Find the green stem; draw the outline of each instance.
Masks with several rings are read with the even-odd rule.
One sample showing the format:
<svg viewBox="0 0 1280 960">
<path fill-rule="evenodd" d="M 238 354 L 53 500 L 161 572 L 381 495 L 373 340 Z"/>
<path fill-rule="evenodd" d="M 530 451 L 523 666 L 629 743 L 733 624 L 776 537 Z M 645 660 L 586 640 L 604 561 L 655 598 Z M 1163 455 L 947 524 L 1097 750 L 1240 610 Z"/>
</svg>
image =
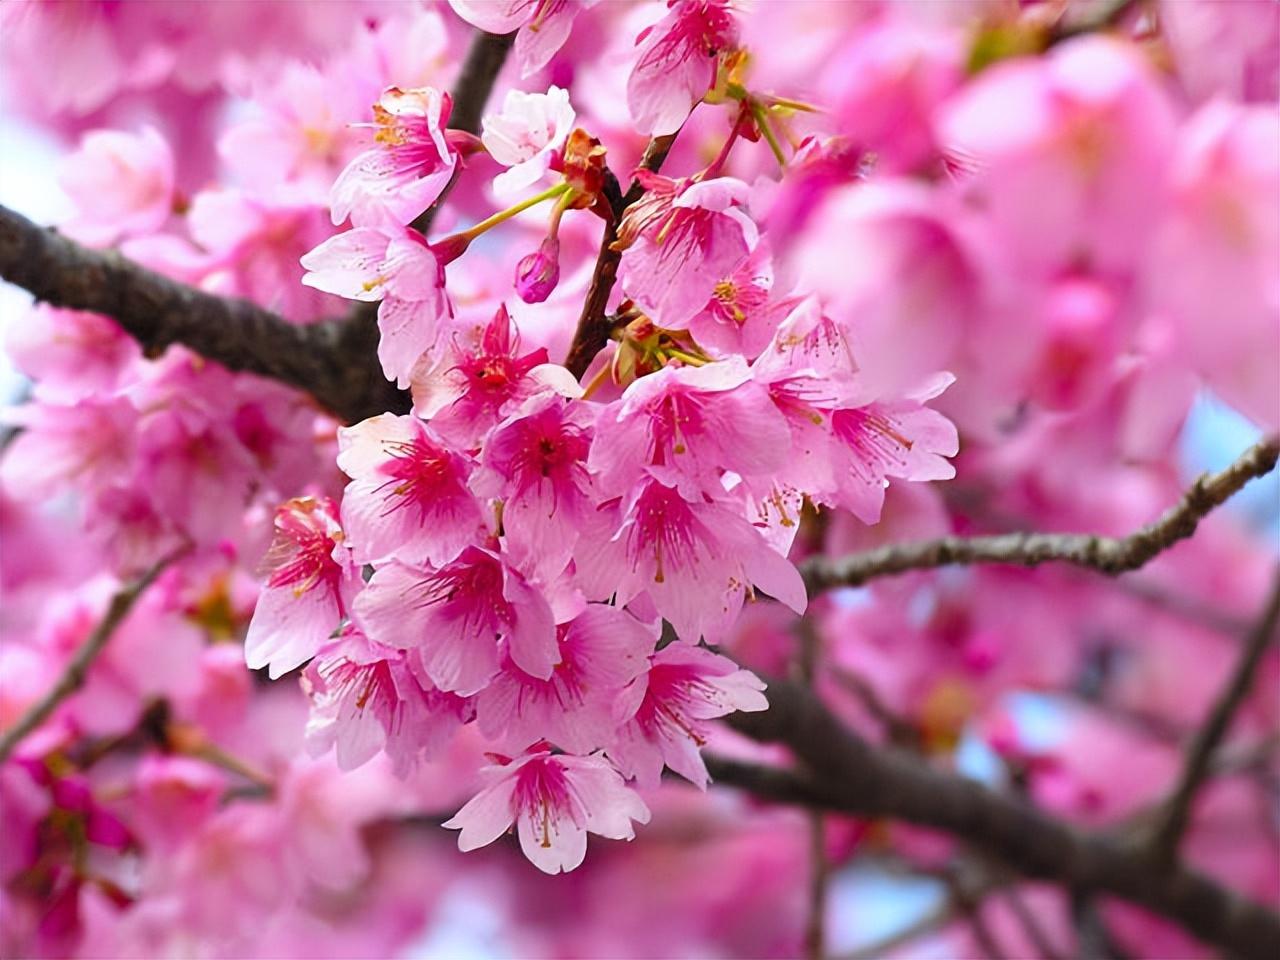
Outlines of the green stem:
<svg viewBox="0 0 1280 960">
<path fill-rule="evenodd" d="M 526 210 L 544 201 L 558 197 L 571 189 L 568 183 L 562 182 L 540 193 L 518 203 L 485 219 L 456 235 L 464 238 L 469 241 L 498 225 Z"/>
<path fill-rule="evenodd" d="M 757 101 L 751 99 L 750 104 L 751 112 L 762 134 L 768 143 L 780 167 L 786 168 L 786 157 L 770 123 L 767 112 Z"/>
</svg>

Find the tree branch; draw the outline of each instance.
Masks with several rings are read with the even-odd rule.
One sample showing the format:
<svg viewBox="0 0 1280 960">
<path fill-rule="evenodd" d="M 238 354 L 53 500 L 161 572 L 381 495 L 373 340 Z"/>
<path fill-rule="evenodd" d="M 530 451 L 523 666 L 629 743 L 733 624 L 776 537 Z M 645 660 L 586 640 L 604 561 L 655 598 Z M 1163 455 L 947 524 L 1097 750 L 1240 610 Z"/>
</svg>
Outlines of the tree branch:
<svg viewBox="0 0 1280 960">
<path fill-rule="evenodd" d="M 1035 567 L 1048 562 L 1067 563 L 1112 575 L 1138 569 L 1160 553 L 1194 534 L 1200 520 L 1254 479 L 1273 471 L 1280 453 L 1280 441 L 1271 437 L 1246 450 L 1233 464 L 1217 474 L 1203 474 L 1186 491 L 1179 502 L 1158 519 L 1122 539 L 1096 535 L 1023 532 L 966 538 L 952 536 L 913 544 L 891 545 L 833 560 L 814 556 L 800 565 L 811 595 L 835 586 L 858 586 L 873 578 L 936 567 L 985 563 Z"/>
<path fill-rule="evenodd" d="M 1251 687 L 1264 653 L 1275 637 L 1280 619 L 1280 568 L 1261 616 L 1249 633 L 1237 665 L 1206 720 L 1188 746 L 1185 762 L 1177 784 L 1151 835 L 1151 850 L 1157 860 L 1167 860 L 1174 857 L 1189 820 L 1192 806 L 1200 788 L 1211 773 L 1213 755 L 1229 730 L 1231 722 Z"/>
<path fill-rule="evenodd" d="M 995 793 L 974 781 L 937 770 L 897 749 L 875 747 L 844 726 L 813 694 L 792 682 L 773 680 L 768 687 L 769 710 L 759 713 L 738 713 L 729 718 L 730 725 L 756 741 L 786 744 L 805 767 L 805 772 L 791 772 L 709 757 L 708 769 L 720 783 L 739 786 L 775 802 L 807 805 L 861 817 L 890 817 L 948 832 L 1000 859 L 1026 877 L 1053 880 L 1069 888 L 1118 896 L 1172 920 L 1199 938 L 1241 956 L 1266 958 L 1280 942 L 1280 916 L 1177 862 L 1160 865 L 1139 848 L 1102 834 L 1084 833 L 1014 797 Z"/>
<path fill-rule="evenodd" d="M 581 378 L 594 358 L 607 343 L 613 325 L 606 315 L 607 304 L 616 278 L 621 254 L 611 248 L 617 237 L 617 227 L 627 208 L 642 196 L 643 190 L 638 181 L 633 180 L 626 194 L 620 196 L 614 180 L 614 190 L 605 190 L 610 202 L 610 216 L 606 219 L 596 265 L 565 365 L 577 378 Z M 675 139 L 675 134 L 652 138 L 640 162 L 641 168 L 655 172 L 660 169 Z"/>
<path fill-rule="evenodd" d="M 83 686 L 89 669 L 109 641 L 115 630 L 128 614 L 138 599 L 173 559 L 172 555 L 155 564 L 131 584 L 123 588 L 113 596 L 103 617 L 86 640 L 73 656 L 52 688 L 41 698 L 32 704 L 0 738 L 0 763 L 6 761 L 20 742 L 42 724 L 64 700 Z"/>
<path fill-rule="evenodd" d="M 396 388 L 385 380 L 376 358 L 376 329 L 340 320 L 300 327 L 249 301 L 211 295 L 147 269 L 113 251 L 91 250 L 0 205 L 0 278 L 30 291 L 37 299 L 55 306 L 100 313 L 112 318 L 152 356 L 158 356 L 172 344 L 180 344 L 231 370 L 262 375 L 309 393 L 320 405 L 348 422 L 400 406 Z"/>
</svg>

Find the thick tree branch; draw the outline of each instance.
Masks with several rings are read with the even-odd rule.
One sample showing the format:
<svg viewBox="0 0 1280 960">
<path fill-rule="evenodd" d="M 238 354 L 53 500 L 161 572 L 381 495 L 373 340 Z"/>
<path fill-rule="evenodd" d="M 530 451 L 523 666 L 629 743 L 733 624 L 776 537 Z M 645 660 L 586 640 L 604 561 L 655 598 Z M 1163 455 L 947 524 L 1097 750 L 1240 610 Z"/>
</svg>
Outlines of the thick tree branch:
<svg viewBox="0 0 1280 960">
<path fill-rule="evenodd" d="M 1160 553 L 1194 534 L 1200 520 L 1254 479 L 1273 471 L 1280 453 L 1280 441 L 1271 437 L 1246 450 L 1234 463 L 1219 473 L 1202 475 L 1188 489 L 1177 504 L 1153 522 L 1122 538 L 1095 535 L 1023 532 L 966 538 L 951 536 L 919 543 L 891 545 L 833 560 L 815 556 L 800 566 L 811 595 L 835 586 L 858 586 L 873 578 L 950 565 L 999 564 L 1033 567 L 1049 562 L 1068 563 L 1113 575 L 1138 569 Z"/>
<path fill-rule="evenodd" d="M 1237 665 L 1206 720 L 1188 746 L 1185 762 L 1177 784 L 1152 833 L 1152 851 L 1157 859 L 1168 860 L 1176 855 L 1178 845 L 1188 823 L 1194 801 L 1201 787 L 1211 772 L 1214 754 L 1229 730 L 1232 720 L 1253 684 L 1258 667 L 1267 648 L 1275 639 L 1280 618 L 1280 569 L 1263 612 L 1247 637 Z"/>
<path fill-rule="evenodd" d="M 24 712 L 13 725 L 0 736 L 0 763 L 6 761 L 20 742 L 48 719 L 63 701 L 83 686 L 90 667 L 139 598 L 172 560 L 172 556 L 158 562 L 138 578 L 113 596 L 103 617 L 86 640 L 73 656 L 52 688 Z"/>
<path fill-rule="evenodd" d="M 1175 922 L 1197 937 L 1239 956 L 1269 958 L 1280 943 L 1280 916 L 1177 862 L 1163 864 L 1149 857 L 1144 849 L 1100 834 L 1084 833 L 1034 808 L 1020 798 L 998 794 L 971 780 L 937 770 L 898 749 L 875 747 L 844 726 L 812 693 L 791 682 L 774 680 L 769 687 L 770 709 L 761 713 L 737 713 L 730 718 L 731 726 L 757 741 L 787 744 L 808 772 L 788 772 L 711 757 L 708 768 L 716 779 L 778 802 L 806 805 L 862 817 L 890 817 L 948 832 L 1000 860 L 1027 877 L 1053 880 L 1069 888 L 1121 897 Z"/>
<path fill-rule="evenodd" d="M 576 377 L 581 378 L 594 358 L 607 343 L 612 329 L 612 323 L 606 313 L 608 301 L 616 279 L 621 256 L 612 246 L 617 237 L 617 227 L 626 209 L 644 193 L 638 181 L 633 180 L 626 194 L 621 196 L 615 180 L 611 190 L 606 187 L 606 196 L 609 200 L 610 216 L 606 219 L 596 265 L 565 365 Z M 651 139 L 642 157 L 640 167 L 655 172 L 660 169 L 674 141 L 675 135 L 667 135 Z"/>
</svg>

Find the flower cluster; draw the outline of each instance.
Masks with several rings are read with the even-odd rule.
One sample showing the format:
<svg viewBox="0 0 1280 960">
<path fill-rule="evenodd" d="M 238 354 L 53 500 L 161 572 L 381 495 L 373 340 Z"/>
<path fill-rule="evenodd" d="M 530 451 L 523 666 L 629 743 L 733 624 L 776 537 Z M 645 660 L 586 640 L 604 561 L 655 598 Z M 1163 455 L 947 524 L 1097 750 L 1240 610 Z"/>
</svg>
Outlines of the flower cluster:
<svg viewBox="0 0 1280 960">
<path fill-rule="evenodd" d="M 67 202 L 60 232 L 202 292 L 265 307 L 335 383 L 376 396 L 360 422 L 340 422 L 324 397 L 267 378 L 296 357 L 228 368 L 183 344 L 143 349 L 113 317 L 35 304 L 6 325 L 6 353 L 31 384 L 27 401 L 0 412 L 0 737 L 40 721 L 0 750 L 0 955 L 359 955 L 434 951 L 481 891 L 510 955 L 801 955 L 812 823 L 783 804 L 705 789 L 744 762 L 786 764 L 777 747 L 749 745 L 720 720 L 769 709 L 772 678 L 793 677 L 863 739 L 989 779 L 1068 823 L 1117 829 L 1146 821 L 1177 783 L 1181 748 L 1232 671 L 1243 612 L 1262 608 L 1275 550 L 1227 508 L 1141 571 L 1112 582 L 1057 568 L 978 567 L 877 578 L 856 591 L 807 590 L 802 564 L 936 537 L 1031 530 L 1129 534 L 1178 501 L 1206 436 L 1280 429 L 1280 114 L 1280 9 L 1273 3 L 1160 0 L 1134 5 L 1038 4 L 497 0 L 113 4 L 0 4 L 0 58 L 7 105 L 77 143 L 51 173 Z M 1274 795 L 1275 651 L 1264 651 L 1255 690 L 1243 703 L 1186 828 L 1183 859 L 1255 901 L 1276 897 L 1276 853 L 1255 813 Z M 969 840 L 829 812 L 821 864 L 935 877 Z M 980 914 L 1007 955 L 1075 954 L 1070 890 L 1007 887 L 1048 920 L 1032 943 L 995 878 Z M 1124 954 L 1201 955 L 1176 924 L 1104 899 L 1095 910 Z M 987 951 L 958 920 L 925 943 L 930 956 Z M 163 556 L 170 563 L 119 619 L 121 590 Z M 39 702 L 68 676 L 79 682 L 44 715 Z M 113 629 L 90 663 L 76 660 L 105 623 Z"/>
</svg>

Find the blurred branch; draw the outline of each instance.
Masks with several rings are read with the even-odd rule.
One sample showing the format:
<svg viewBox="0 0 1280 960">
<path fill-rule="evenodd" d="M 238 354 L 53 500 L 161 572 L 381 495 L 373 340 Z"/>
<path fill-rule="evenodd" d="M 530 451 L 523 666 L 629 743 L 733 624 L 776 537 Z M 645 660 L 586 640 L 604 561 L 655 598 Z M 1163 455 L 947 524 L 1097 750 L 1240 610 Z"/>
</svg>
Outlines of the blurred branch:
<svg viewBox="0 0 1280 960">
<path fill-rule="evenodd" d="M 708 769 L 720 783 L 739 787 L 775 802 L 813 806 L 858 817 L 889 817 L 947 832 L 982 850 L 1027 877 L 1048 879 L 1075 890 L 1118 896 L 1173 921 L 1201 939 L 1242 957 L 1269 957 L 1280 938 L 1280 916 L 1177 862 L 1157 863 L 1141 849 L 1104 834 L 1084 832 L 1033 807 L 1020 798 L 996 793 L 968 778 L 937 770 L 902 750 L 874 746 L 843 725 L 810 690 L 781 679 L 769 684 L 769 710 L 759 713 L 738 713 L 728 719 L 732 727 L 757 741 L 786 744 L 804 766 L 804 771 L 791 771 L 707 757 Z"/>
<path fill-rule="evenodd" d="M 1123 538 L 1096 535 L 1023 532 L 966 538 L 952 536 L 913 544 L 891 545 L 833 560 L 816 556 L 800 565 L 811 595 L 834 586 L 856 586 L 878 577 L 950 565 L 999 564 L 1033 567 L 1049 562 L 1067 563 L 1113 575 L 1140 568 L 1164 550 L 1193 535 L 1200 521 L 1251 481 L 1272 471 L 1280 454 L 1280 441 L 1271 437 L 1246 450 L 1234 463 L 1219 473 L 1202 475 L 1188 488 L 1178 503 L 1155 521 Z"/>
<path fill-rule="evenodd" d="M 622 195 L 615 178 L 610 175 L 606 182 L 605 196 L 609 203 L 609 215 L 606 219 L 596 264 L 574 337 L 564 365 L 579 379 L 585 373 L 591 362 L 608 341 L 613 324 L 606 315 L 607 304 L 616 279 L 621 253 L 611 248 L 617 237 L 617 228 L 626 209 L 643 195 L 643 189 L 638 181 L 633 180 L 626 194 Z M 655 172 L 660 169 L 675 139 L 675 134 L 653 138 L 647 146 L 640 163 L 641 168 Z"/>
<path fill-rule="evenodd" d="M 1190 743 L 1179 780 L 1151 835 L 1151 851 L 1157 860 L 1168 860 L 1176 855 L 1178 845 L 1189 821 L 1192 806 L 1199 790 L 1211 773 L 1213 755 L 1230 729 L 1231 722 L 1251 687 L 1264 653 L 1275 638 L 1280 618 L 1280 569 L 1276 570 L 1275 582 L 1261 615 L 1249 633 L 1237 665 L 1206 719 Z"/>
<path fill-rule="evenodd" d="M 1144 4 L 1144 0 L 1097 0 L 1088 14 L 1083 17 L 1070 17 L 1071 8 L 1067 6 L 1067 15 L 1060 19 L 1050 33 L 1048 39 L 1048 44 L 1053 45 L 1078 36 L 1114 28 L 1118 26 L 1135 10 Z"/>
<path fill-rule="evenodd" d="M 176 556 L 172 555 L 158 562 L 138 578 L 113 596 L 103 617 L 71 659 L 54 685 L 44 696 L 32 704 L 0 738 L 0 763 L 6 761 L 20 742 L 49 718 L 60 704 L 83 686 L 90 668 L 119 625 L 126 617 L 138 599 Z"/>
</svg>

